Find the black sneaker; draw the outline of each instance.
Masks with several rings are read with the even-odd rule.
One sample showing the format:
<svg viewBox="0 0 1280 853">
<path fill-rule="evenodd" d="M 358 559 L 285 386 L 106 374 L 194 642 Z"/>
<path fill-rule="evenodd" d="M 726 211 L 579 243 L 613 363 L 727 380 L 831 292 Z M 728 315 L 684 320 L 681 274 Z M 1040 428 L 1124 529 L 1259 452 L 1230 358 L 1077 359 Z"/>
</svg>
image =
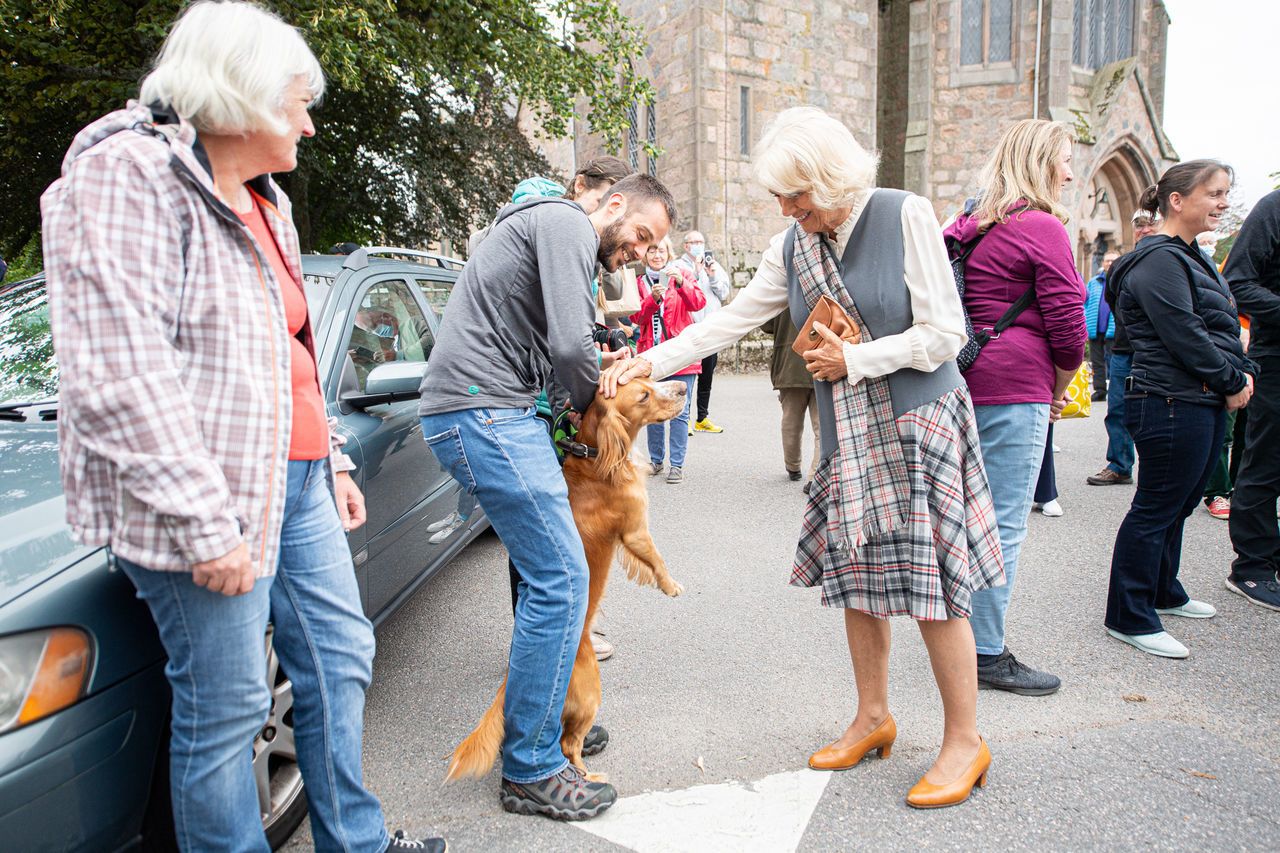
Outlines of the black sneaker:
<svg viewBox="0 0 1280 853">
<path fill-rule="evenodd" d="M 1244 597 L 1251 603 L 1261 607 L 1275 611 L 1280 611 L 1280 584 L 1275 579 L 1263 581 L 1244 580 L 1238 581 L 1228 578 L 1225 584 L 1228 590 Z"/>
<path fill-rule="evenodd" d="M 798 481 L 802 479 L 803 475 L 801 471 L 795 470 L 788 470 L 788 476 L 791 481 Z"/>
<path fill-rule="evenodd" d="M 434 837 L 416 840 L 406 837 L 403 830 L 397 830 L 391 839 L 386 849 L 386 853 L 395 853 L 395 851 L 426 851 L 426 853 L 446 853 L 449 844 L 442 838 Z"/>
<path fill-rule="evenodd" d="M 599 725 L 593 725 L 585 737 L 583 743 L 582 752 L 583 756 L 594 756 L 604 751 L 609 741 L 609 735 L 606 729 Z"/>
<path fill-rule="evenodd" d="M 582 820 L 594 817 L 610 807 L 617 799 L 616 791 L 609 783 L 590 782 L 575 766 L 569 765 L 554 776 L 532 783 L 518 783 L 502 778 L 499 801 L 507 812 L 531 815 L 540 814 L 561 820 Z"/>
<path fill-rule="evenodd" d="M 1035 696 L 1049 695 L 1059 690 L 1061 683 L 1059 678 L 1051 674 L 1033 669 L 1018 661 L 1006 648 L 995 661 L 987 665 L 978 665 L 977 672 L 979 689 L 998 689 L 1022 695 Z"/>
</svg>

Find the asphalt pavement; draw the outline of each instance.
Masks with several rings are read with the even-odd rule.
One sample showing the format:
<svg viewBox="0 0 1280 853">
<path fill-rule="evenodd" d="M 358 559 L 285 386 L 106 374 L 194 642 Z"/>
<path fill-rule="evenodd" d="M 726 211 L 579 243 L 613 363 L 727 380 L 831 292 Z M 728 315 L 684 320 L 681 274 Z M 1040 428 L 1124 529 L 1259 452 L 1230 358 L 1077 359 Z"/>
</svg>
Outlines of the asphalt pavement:
<svg viewBox="0 0 1280 853">
<path fill-rule="evenodd" d="M 1094 416 L 1058 425 L 1056 465 L 1064 517 L 1032 516 L 1009 617 L 1008 646 L 1023 660 L 1062 676 L 1064 689 L 1049 698 L 980 692 L 979 725 L 995 756 L 987 785 L 962 806 L 928 813 L 910 810 L 902 797 L 931 762 L 941 741 L 941 707 L 919 633 L 907 618 L 893 621 L 890 700 L 900 733 L 892 755 L 834 775 L 805 770 L 807 755 L 840 734 L 854 713 L 854 689 L 840 613 L 818 606 L 818 592 L 786 585 L 805 497 L 783 470 L 778 429 L 780 410 L 766 375 L 717 376 L 710 415 L 726 432 L 692 436 L 682 485 L 650 479 L 651 530 L 684 594 L 676 599 L 630 584 L 616 571 L 605 600 L 605 627 L 618 653 L 601 667 L 605 700 L 599 720 L 612 734 L 608 750 L 588 762 L 617 786 L 622 800 L 602 818 L 582 825 L 506 814 L 498 804 L 498 770 L 483 780 L 443 784 L 445 757 L 478 720 L 502 678 L 512 624 L 504 550 L 492 533 L 480 538 L 382 627 L 366 715 L 365 776 L 393 827 L 448 837 L 452 851 L 772 851 L 964 849 L 1109 850 L 1278 850 L 1280 839 L 1280 615 L 1250 605 L 1223 588 L 1231 555 L 1226 524 L 1199 509 L 1187 523 L 1181 578 L 1191 595 L 1218 607 L 1216 619 L 1166 619 L 1166 628 L 1191 649 L 1189 660 L 1155 659 L 1106 636 L 1102 623 L 1111 550 L 1133 486 L 1090 487 L 1084 479 L 1104 465 L 1103 403 L 1094 403 Z M 291 850 L 311 845 L 305 828 L 291 841 Z"/>
</svg>

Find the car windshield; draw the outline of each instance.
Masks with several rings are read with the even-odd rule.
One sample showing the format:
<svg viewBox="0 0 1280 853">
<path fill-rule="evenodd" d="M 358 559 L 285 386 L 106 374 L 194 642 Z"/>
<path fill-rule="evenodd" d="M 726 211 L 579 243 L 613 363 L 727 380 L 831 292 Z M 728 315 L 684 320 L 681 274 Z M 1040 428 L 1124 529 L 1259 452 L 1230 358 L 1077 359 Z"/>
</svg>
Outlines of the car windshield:
<svg viewBox="0 0 1280 853">
<path fill-rule="evenodd" d="M 6 408 L 12 413 L 24 406 L 51 402 L 56 398 L 58 387 L 58 370 L 50 326 L 48 302 L 43 279 L 15 283 L 0 290 L 0 417 Z"/>
</svg>

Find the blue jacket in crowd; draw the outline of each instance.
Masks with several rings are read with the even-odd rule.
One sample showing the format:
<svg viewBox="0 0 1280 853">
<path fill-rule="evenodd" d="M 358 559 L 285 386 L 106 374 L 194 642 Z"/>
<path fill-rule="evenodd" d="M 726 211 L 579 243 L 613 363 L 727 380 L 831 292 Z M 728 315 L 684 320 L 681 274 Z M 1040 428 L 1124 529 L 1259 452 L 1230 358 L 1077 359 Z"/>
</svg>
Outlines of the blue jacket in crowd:
<svg viewBox="0 0 1280 853">
<path fill-rule="evenodd" d="M 1093 340 L 1099 336 L 1099 324 L 1104 321 L 1106 325 L 1104 336 L 1106 340 L 1114 339 L 1116 330 L 1115 319 L 1108 304 L 1103 297 L 1106 284 L 1106 272 L 1100 272 L 1086 284 L 1087 291 L 1084 310 L 1089 339 Z M 1102 317 L 1098 316 L 1102 311 Z"/>
</svg>

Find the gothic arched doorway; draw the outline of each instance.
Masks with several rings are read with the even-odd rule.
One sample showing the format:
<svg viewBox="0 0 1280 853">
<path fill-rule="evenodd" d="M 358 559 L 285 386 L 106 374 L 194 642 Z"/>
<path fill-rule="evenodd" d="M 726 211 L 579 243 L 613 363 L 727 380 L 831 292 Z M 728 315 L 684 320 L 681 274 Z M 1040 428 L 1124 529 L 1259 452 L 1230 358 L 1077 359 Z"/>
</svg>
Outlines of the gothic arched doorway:
<svg viewBox="0 0 1280 853">
<path fill-rule="evenodd" d="M 1137 208 L 1141 193 L 1155 178 L 1132 147 L 1123 144 L 1111 152 L 1094 172 L 1079 214 L 1077 256 L 1082 276 L 1087 280 L 1098 270 L 1103 254 L 1109 250 L 1126 251 L 1133 246 L 1132 214 Z"/>
</svg>

